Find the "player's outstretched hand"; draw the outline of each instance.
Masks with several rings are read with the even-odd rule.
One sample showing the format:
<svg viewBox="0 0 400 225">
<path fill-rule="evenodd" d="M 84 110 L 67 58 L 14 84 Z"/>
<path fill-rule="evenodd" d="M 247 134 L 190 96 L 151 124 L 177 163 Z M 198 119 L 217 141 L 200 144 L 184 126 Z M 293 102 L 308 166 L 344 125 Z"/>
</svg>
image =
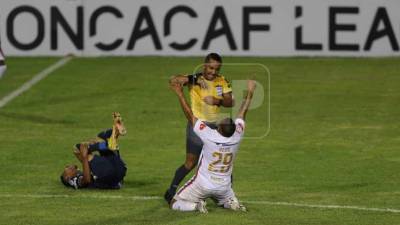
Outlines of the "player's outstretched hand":
<svg viewBox="0 0 400 225">
<path fill-rule="evenodd" d="M 256 87 L 256 81 L 254 80 L 248 80 L 247 83 L 247 88 L 249 92 L 253 93 L 255 91 Z"/>
</svg>

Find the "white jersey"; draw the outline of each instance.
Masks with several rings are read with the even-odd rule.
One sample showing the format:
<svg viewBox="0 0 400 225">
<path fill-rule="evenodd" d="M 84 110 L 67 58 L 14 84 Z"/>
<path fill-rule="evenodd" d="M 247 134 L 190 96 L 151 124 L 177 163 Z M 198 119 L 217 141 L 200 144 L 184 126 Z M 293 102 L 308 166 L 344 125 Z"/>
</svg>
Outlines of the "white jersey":
<svg viewBox="0 0 400 225">
<path fill-rule="evenodd" d="M 204 188 L 211 189 L 224 189 L 231 186 L 231 176 L 233 168 L 233 163 L 244 133 L 245 123 L 242 119 L 239 118 L 235 120 L 236 130 L 234 134 L 230 137 L 224 137 L 216 130 L 209 128 L 203 121 L 197 120 L 197 121 L 193 129 L 203 142 L 203 147 L 198 166 L 198 170 L 195 178 Z"/>
</svg>

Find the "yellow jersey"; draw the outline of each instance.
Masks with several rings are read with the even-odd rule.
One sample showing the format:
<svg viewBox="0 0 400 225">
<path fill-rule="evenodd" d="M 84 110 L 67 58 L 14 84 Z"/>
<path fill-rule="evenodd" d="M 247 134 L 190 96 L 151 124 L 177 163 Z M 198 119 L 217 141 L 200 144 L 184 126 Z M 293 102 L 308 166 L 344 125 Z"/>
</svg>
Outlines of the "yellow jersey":
<svg viewBox="0 0 400 225">
<path fill-rule="evenodd" d="M 230 84 L 223 76 L 219 75 L 215 77 L 215 79 L 211 81 L 207 80 L 202 76 L 197 77 L 198 80 L 203 79 L 206 83 L 208 88 L 206 89 L 201 88 L 199 84 L 194 84 L 189 82 L 189 91 L 191 102 L 191 109 L 195 117 L 203 121 L 212 122 L 217 122 L 220 110 L 219 106 L 215 105 L 209 105 L 204 102 L 203 98 L 207 96 L 212 96 L 218 99 L 223 99 L 223 95 L 232 91 Z"/>
</svg>

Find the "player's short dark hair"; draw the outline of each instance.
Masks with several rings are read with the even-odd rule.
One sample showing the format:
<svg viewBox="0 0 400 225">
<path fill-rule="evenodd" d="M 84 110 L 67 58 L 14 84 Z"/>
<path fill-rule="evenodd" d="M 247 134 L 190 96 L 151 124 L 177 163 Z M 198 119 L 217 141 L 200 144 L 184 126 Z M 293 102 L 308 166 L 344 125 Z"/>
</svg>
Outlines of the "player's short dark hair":
<svg viewBox="0 0 400 225">
<path fill-rule="evenodd" d="M 226 118 L 222 120 L 219 123 L 220 130 L 222 135 L 226 137 L 231 137 L 234 133 L 236 129 L 236 126 L 234 122 L 231 118 Z"/>
<path fill-rule="evenodd" d="M 70 187 L 69 183 L 64 179 L 63 174 L 63 172 L 60 176 L 61 183 L 65 186 L 68 187 Z"/>
<path fill-rule="evenodd" d="M 220 63 L 222 63 L 222 58 L 219 54 L 215 53 L 210 53 L 205 57 L 205 61 L 206 63 L 210 61 L 210 59 L 212 59 Z"/>
</svg>

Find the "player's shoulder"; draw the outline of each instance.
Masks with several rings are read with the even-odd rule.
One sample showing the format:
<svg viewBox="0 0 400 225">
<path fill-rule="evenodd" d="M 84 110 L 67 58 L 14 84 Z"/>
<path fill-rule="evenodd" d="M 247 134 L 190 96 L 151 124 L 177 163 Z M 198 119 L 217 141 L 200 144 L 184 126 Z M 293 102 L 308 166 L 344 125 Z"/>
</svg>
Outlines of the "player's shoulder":
<svg viewBox="0 0 400 225">
<path fill-rule="evenodd" d="M 225 78 L 226 77 L 221 74 L 220 74 L 216 76 L 215 81 L 218 82 L 227 82 L 229 81 Z"/>
<path fill-rule="evenodd" d="M 194 125 L 195 128 L 201 131 L 203 131 L 206 127 L 207 129 L 207 124 L 205 123 L 206 122 L 199 119 L 198 118 Z"/>
<path fill-rule="evenodd" d="M 202 134 L 203 135 L 208 135 L 211 130 L 213 130 L 205 123 L 207 122 L 198 119 L 194 125 L 194 130 L 198 133 Z"/>
<path fill-rule="evenodd" d="M 218 75 L 215 80 L 215 81 L 217 84 L 230 87 L 230 83 L 229 80 L 222 75 Z"/>
</svg>

